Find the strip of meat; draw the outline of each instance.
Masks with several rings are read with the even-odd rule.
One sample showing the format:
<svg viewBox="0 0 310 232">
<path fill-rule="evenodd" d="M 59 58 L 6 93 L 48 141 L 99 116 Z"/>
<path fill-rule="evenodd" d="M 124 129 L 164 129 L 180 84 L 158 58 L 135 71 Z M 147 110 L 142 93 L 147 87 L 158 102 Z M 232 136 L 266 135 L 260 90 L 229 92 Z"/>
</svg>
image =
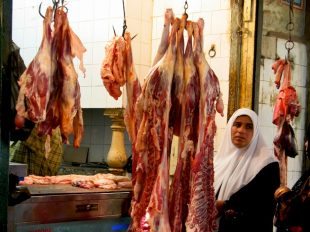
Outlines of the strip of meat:
<svg viewBox="0 0 310 232">
<path fill-rule="evenodd" d="M 160 44 L 157 51 L 155 58 L 154 58 L 152 66 L 155 66 L 156 64 L 165 54 L 169 45 L 169 39 L 170 25 L 173 23 L 174 19 L 174 14 L 172 10 L 173 9 L 167 8 L 164 15 L 164 27 L 162 33 Z"/>
<path fill-rule="evenodd" d="M 43 23 L 43 36 L 41 44 L 39 48 L 38 52 L 18 81 L 20 88 L 18 99 L 16 105 L 16 127 L 19 128 L 23 127 L 24 122 L 23 118 L 27 118 L 32 121 L 36 123 L 44 121 L 46 117 L 46 110 L 52 89 L 52 80 L 56 67 L 55 58 L 55 54 L 52 49 L 52 36 L 51 25 L 53 9 L 49 6 L 46 11 L 45 17 Z"/>
<path fill-rule="evenodd" d="M 214 138 L 216 130 L 215 118 L 216 110 L 216 102 L 220 97 L 219 81 L 213 71 L 209 66 L 202 50 L 202 42 L 201 40 L 203 32 L 202 32 L 204 23 L 202 19 L 199 19 L 197 23 L 193 23 L 194 33 L 194 62 L 198 71 L 200 83 L 199 118 L 198 129 L 198 142 L 196 148 L 196 153 L 191 165 L 191 169 L 192 173 L 191 178 L 191 192 L 188 216 L 186 222 L 186 231 L 193 231 L 197 232 L 201 231 L 206 232 L 212 232 L 216 228 L 215 215 L 215 200 L 213 184 L 214 180 L 213 160 L 214 144 Z"/>
<path fill-rule="evenodd" d="M 117 100 L 121 96 L 122 92 L 121 93 L 120 87 L 124 85 L 126 81 L 126 67 L 124 59 L 125 55 L 126 44 L 124 38 L 121 36 L 115 36 L 112 42 L 106 46 L 105 51 L 106 56 L 102 64 L 101 73 L 101 78 L 105 87 L 109 93 L 113 98 Z"/>
<path fill-rule="evenodd" d="M 173 131 L 175 135 L 179 136 L 180 135 L 181 111 L 181 106 L 183 94 L 183 85 L 184 63 L 184 41 L 183 34 L 187 18 L 187 15 L 183 15 L 182 19 L 181 20 L 180 28 L 177 33 L 177 53 L 176 62 L 174 70 L 173 79 L 171 89 L 171 108 L 169 118 L 169 127 L 173 127 Z M 170 155 L 170 150 L 169 153 Z"/>
</svg>

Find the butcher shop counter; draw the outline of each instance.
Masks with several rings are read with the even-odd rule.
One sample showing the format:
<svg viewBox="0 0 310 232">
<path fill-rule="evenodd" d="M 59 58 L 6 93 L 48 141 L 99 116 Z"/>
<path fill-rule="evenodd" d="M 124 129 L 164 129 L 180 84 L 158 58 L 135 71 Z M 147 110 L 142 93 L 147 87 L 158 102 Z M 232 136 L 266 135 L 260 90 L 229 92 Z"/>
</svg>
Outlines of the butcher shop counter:
<svg viewBox="0 0 310 232">
<path fill-rule="evenodd" d="M 81 231 L 105 231 L 103 232 L 112 231 L 119 232 L 127 230 L 130 220 L 128 213 L 131 197 L 132 189 L 125 189 L 109 190 L 96 188 L 92 189 L 85 189 L 72 186 L 68 184 L 55 184 L 51 185 L 26 185 L 32 197 L 25 201 L 14 206 L 10 206 L 8 210 L 8 227 L 10 232 L 20 232 L 43 231 L 47 232 L 62 231 L 73 231 L 77 232 Z"/>
</svg>

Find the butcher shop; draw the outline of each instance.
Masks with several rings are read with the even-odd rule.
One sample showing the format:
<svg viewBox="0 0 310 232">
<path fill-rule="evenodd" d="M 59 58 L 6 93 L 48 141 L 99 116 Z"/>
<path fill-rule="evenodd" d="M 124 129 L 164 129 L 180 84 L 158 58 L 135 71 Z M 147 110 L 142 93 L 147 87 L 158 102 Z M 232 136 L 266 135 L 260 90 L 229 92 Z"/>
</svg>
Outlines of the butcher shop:
<svg viewBox="0 0 310 232">
<path fill-rule="evenodd" d="M 86 231 L 111 232 L 259 232 L 310 231 L 308 216 L 310 212 L 310 156 L 308 152 L 308 139 L 310 135 L 310 1 L 302 0 L 119 0 L 2 0 L 0 6 L 0 64 L 0 120 L 1 124 L 0 183 L 0 232 L 82 232 Z"/>
</svg>

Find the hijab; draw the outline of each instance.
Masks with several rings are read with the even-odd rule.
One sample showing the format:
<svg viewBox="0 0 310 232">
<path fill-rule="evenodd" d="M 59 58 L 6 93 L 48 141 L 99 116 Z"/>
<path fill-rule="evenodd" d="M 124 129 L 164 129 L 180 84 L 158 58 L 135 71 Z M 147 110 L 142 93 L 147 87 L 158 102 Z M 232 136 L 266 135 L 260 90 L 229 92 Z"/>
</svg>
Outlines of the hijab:
<svg viewBox="0 0 310 232">
<path fill-rule="evenodd" d="M 272 149 L 268 148 L 262 136 L 259 125 L 258 116 L 253 110 L 242 108 L 236 111 L 231 117 L 228 122 L 220 148 L 214 159 L 214 165 L 215 177 L 214 188 L 219 200 L 228 200 L 231 195 L 235 193 L 250 182 L 260 171 L 263 168 L 267 165 L 273 162 L 277 162 L 277 160 L 273 153 Z M 243 115 L 249 116 L 251 118 L 253 125 L 253 137 L 249 144 L 243 148 L 237 148 L 232 142 L 231 135 L 231 131 L 233 124 L 237 117 L 242 116 Z"/>
</svg>

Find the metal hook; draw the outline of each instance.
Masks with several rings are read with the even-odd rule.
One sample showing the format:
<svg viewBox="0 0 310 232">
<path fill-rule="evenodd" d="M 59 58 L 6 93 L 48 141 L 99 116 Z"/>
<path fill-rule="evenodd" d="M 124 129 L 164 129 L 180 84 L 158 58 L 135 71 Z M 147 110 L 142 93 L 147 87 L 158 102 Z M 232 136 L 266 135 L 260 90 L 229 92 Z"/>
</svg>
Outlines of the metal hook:
<svg viewBox="0 0 310 232">
<path fill-rule="evenodd" d="M 61 0 L 61 6 L 58 6 L 60 2 L 60 0 L 52 0 L 53 6 L 53 14 L 55 19 L 55 14 L 56 10 L 60 7 L 64 8 L 66 10 L 66 14 L 68 12 L 68 8 L 65 6 L 64 5 L 64 0 Z M 38 9 L 39 15 L 43 18 L 45 18 L 45 16 L 41 13 L 42 1 L 39 6 L 39 11 Z"/>
<path fill-rule="evenodd" d="M 42 1 L 39 6 L 39 10 L 38 11 L 40 16 L 45 19 L 45 17 L 41 12 Z"/>
<path fill-rule="evenodd" d="M 187 0 L 185 0 L 184 9 L 184 14 L 187 15 L 186 10 L 187 12 L 188 6 Z"/>
<path fill-rule="evenodd" d="M 125 32 L 127 28 L 126 22 L 126 18 L 125 9 L 124 0 L 122 0 L 123 6 L 123 12 L 124 16 L 123 29 L 122 36 L 124 37 Z"/>
<path fill-rule="evenodd" d="M 215 45 L 216 44 L 212 44 L 210 49 L 208 53 L 208 54 L 211 58 L 215 57 L 216 54 Z"/>
</svg>

